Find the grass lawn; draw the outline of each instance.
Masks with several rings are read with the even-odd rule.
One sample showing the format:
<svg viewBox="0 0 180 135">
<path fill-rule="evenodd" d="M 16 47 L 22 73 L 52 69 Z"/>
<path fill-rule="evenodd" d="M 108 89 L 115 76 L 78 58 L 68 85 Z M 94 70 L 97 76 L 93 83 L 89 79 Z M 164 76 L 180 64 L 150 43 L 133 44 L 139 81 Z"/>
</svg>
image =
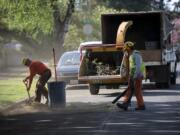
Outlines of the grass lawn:
<svg viewBox="0 0 180 135">
<path fill-rule="evenodd" d="M 11 104 L 28 98 L 28 97 L 27 93 L 26 88 L 22 81 L 25 78 L 11 78 L 13 79 L 1 80 L 0 81 L 0 109 L 7 106 Z M 35 78 L 33 81 L 33 84 L 30 91 L 30 95 L 33 96 L 34 94 L 34 92 L 36 80 Z"/>
</svg>

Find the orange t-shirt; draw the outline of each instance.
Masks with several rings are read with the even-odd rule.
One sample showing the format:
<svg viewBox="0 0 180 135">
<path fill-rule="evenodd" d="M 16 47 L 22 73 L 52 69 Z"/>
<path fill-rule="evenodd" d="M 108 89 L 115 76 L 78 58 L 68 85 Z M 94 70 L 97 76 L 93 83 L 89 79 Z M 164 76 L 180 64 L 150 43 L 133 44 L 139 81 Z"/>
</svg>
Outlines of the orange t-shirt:
<svg viewBox="0 0 180 135">
<path fill-rule="evenodd" d="M 46 65 L 39 61 L 32 61 L 32 62 L 29 68 L 30 70 L 30 78 L 32 79 L 36 74 L 41 75 L 42 75 L 43 72 L 48 69 L 46 66 Z"/>
</svg>

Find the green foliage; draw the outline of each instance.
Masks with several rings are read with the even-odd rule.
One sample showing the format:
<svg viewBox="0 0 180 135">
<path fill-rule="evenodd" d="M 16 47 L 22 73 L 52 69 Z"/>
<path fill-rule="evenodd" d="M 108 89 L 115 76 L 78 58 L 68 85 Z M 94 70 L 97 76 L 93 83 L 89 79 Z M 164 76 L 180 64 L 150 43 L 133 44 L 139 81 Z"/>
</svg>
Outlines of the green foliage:
<svg viewBox="0 0 180 135">
<path fill-rule="evenodd" d="M 61 30 L 65 32 L 60 34 L 63 34 L 67 32 L 62 27 L 58 27 L 61 29 L 56 29 L 55 25 L 56 26 L 62 25 L 65 18 L 67 17 L 68 5 L 72 0 L 0 0 L 0 23 L 1 27 L 5 27 L 13 31 L 17 31 L 23 33 L 25 36 L 36 40 L 37 43 L 42 44 L 46 44 L 48 47 L 53 41 L 55 36 L 61 38 L 65 35 L 59 35 L 55 32 L 59 32 Z M 108 13 L 114 13 L 131 11 L 150 10 L 151 8 L 152 1 L 146 0 L 118 0 L 80 0 L 80 6 L 83 8 L 80 10 L 75 12 L 71 19 L 72 19 L 68 28 L 68 31 L 65 37 L 65 41 L 64 46 L 66 50 L 70 50 L 78 48 L 79 44 L 87 40 L 101 40 L 101 14 Z M 87 36 L 83 33 L 83 25 L 88 24 L 92 25 L 93 30 L 91 35 Z M 57 11 L 57 17 L 59 18 L 54 18 L 55 11 Z M 63 39 L 61 39 L 56 42 L 58 43 L 62 40 L 60 44 L 63 44 Z M 70 10 L 74 10 L 74 9 L 72 4 L 72 9 Z M 71 17 L 71 15 L 68 16 Z"/>
<path fill-rule="evenodd" d="M 48 34 L 52 32 L 53 30 L 53 21 L 52 10 L 50 5 L 49 0 L 0 0 L 0 8 L 3 13 L 1 20 L 9 29 L 13 30 L 17 30 L 23 32 L 27 32 L 28 34 L 33 36 L 34 38 L 40 33 Z"/>
<path fill-rule="evenodd" d="M 109 14 L 113 13 L 112 14 L 121 12 L 125 12 L 127 11 L 123 9 L 120 11 L 118 11 L 114 9 L 105 7 L 106 6 L 98 6 L 94 8 L 91 16 L 90 17 L 91 23 L 93 27 L 93 32 L 92 34 L 94 39 L 99 40 L 101 40 L 101 15 L 104 14 Z"/>
<path fill-rule="evenodd" d="M 68 50 L 76 49 L 78 48 L 80 43 L 86 41 L 87 39 L 86 35 L 83 32 L 83 26 L 87 23 L 91 24 L 93 28 L 92 34 L 90 36 L 89 40 L 91 41 L 95 40 L 97 41 L 101 40 L 101 14 L 110 13 L 116 13 L 120 12 L 111 8 L 107 8 L 104 6 L 102 6 L 98 5 L 93 8 L 91 12 L 91 16 L 87 11 L 85 12 L 78 12 L 74 13 L 74 14 L 72 18 L 72 22 L 71 22 L 69 30 L 66 36 L 64 47 Z M 126 10 L 122 10 L 123 13 Z"/>
<path fill-rule="evenodd" d="M 83 36 L 81 31 L 82 30 L 78 28 L 77 25 L 72 24 L 72 25 L 69 26 L 69 30 L 68 34 L 66 34 L 64 46 L 65 50 L 77 50 L 78 47 L 81 42 L 82 42 Z M 81 33 L 80 35 L 77 34 Z"/>
<path fill-rule="evenodd" d="M 116 0 L 105 0 L 106 5 L 109 7 L 114 8 L 118 10 L 121 10 L 123 8 L 129 11 L 147 11 L 152 9 L 151 3 L 153 2 L 150 0 L 118 0 L 120 1 Z"/>
<path fill-rule="evenodd" d="M 60 20 L 61 18 L 61 21 L 63 21 L 66 15 L 65 13 L 66 13 L 68 2 L 68 0 L 59 0 L 55 3 L 58 5 L 59 9 L 59 11 L 61 16 Z"/>
</svg>

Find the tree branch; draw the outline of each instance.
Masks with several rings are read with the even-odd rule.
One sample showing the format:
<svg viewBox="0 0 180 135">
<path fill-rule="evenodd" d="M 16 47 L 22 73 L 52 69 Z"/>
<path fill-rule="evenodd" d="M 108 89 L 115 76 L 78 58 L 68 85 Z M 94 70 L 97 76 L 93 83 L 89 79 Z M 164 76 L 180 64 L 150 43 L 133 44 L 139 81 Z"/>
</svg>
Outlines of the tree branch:
<svg viewBox="0 0 180 135">
<path fill-rule="evenodd" d="M 26 33 L 21 32 L 17 31 L 12 30 L 14 31 L 9 30 L 6 28 L 0 27 L 0 36 L 4 39 L 9 42 L 13 39 L 15 39 L 20 42 L 24 45 L 26 45 L 31 47 L 35 49 L 39 48 L 38 47 L 38 42 L 27 36 Z"/>
<path fill-rule="evenodd" d="M 64 21 L 64 23 L 70 22 L 69 21 L 71 17 L 73 12 L 74 12 L 74 8 L 75 0 L 69 0 L 69 2 L 66 14 Z"/>
</svg>

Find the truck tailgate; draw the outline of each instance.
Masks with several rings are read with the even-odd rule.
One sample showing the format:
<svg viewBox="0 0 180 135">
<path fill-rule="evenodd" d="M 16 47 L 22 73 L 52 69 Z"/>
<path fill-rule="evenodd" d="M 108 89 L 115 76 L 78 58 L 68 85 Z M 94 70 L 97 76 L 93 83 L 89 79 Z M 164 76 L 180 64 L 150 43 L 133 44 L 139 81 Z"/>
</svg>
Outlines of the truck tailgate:
<svg viewBox="0 0 180 135">
<path fill-rule="evenodd" d="M 127 77 L 122 77 L 119 75 L 102 75 L 98 76 L 79 76 L 78 80 L 79 79 L 81 81 L 85 81 L 92 84 L 102 84 L 117 83 L 123 83 L 127 82 Z"/>
</svg>

